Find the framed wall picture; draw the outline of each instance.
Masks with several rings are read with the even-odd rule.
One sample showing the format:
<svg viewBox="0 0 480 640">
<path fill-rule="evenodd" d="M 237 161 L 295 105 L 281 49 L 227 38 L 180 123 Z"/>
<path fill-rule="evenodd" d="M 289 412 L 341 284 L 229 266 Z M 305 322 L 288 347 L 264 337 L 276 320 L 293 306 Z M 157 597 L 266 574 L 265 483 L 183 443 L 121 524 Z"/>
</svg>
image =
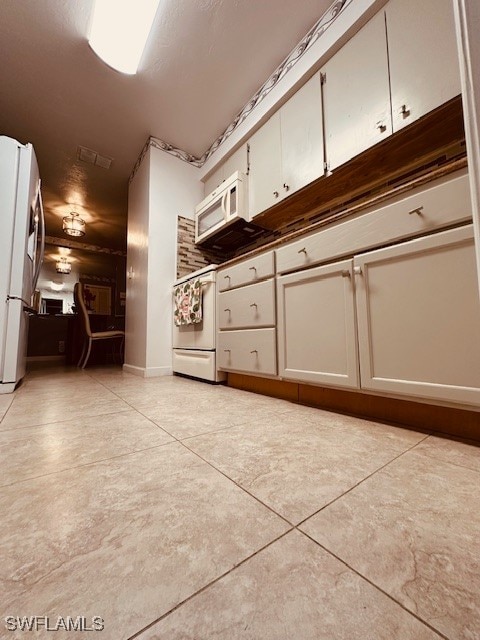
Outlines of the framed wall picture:
<svg viewBox="0 0 480 640">
<path fill-rule="evenodd" d="M 111 310 L 112 290 L 110 286 L 84 284 L 84 294 L 85 302 L 88 312 L 95 315 L 111 315 Z"/>
</svg>

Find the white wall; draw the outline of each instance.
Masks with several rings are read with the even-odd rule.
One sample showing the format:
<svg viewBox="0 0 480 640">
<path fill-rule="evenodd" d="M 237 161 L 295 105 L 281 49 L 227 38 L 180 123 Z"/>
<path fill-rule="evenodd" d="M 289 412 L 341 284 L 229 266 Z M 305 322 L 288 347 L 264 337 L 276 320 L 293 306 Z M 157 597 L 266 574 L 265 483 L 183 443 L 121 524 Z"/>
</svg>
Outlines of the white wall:
<svg viewBox="0 0 480 640">
<path fill-rule="evenodd" d="M 203 185 L 199 178 L 199 169 L 151 146 L 130 186 L 129 192 L 127 273 L 132 266 L 135 274 L 132 280 L 127 280 L 126 333 L 125 370 L 147 377 L 172 374 L 172 287 L 176 277 L 177 239 L 177 215 L 193 219 L 195 207 L 203 197 Z"/>
<path fill-rule="evenodd" d="M 148 282 L 149 212 L 150 156 L 148 152 L 129 187 L 128 208 L 127 241 L 127 274 L 132 270 L 134 278 L 126 280 L 126 306 L 125 329 L 126 333 L 125 348 L 125 368 L 135 372 L 142 372 L 146 367 L 147 339 L 147 298 Z"/>
</svg>

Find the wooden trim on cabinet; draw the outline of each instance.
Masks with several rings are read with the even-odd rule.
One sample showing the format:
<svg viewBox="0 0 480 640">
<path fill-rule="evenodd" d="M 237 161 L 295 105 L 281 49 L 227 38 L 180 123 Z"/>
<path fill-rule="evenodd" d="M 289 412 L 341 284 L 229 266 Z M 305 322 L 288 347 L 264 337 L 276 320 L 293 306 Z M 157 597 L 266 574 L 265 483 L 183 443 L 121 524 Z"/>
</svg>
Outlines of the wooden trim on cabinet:
<svg viewBox="0 0 480 640">
<path fill-rule="evenodd" d="M 228 386 L 319 408 L 381 422 L 392 423 L 408 428 L 423 431 L 434 431 L 447 435 L 470 439 L 480 442 L 480 412 L 451 407 L 447 407 L 401 399 L 372 395 L 364 393 L 294 383 L 282 380 L 274 380 L 238 374 L 228 374 Z"/>
</svg>

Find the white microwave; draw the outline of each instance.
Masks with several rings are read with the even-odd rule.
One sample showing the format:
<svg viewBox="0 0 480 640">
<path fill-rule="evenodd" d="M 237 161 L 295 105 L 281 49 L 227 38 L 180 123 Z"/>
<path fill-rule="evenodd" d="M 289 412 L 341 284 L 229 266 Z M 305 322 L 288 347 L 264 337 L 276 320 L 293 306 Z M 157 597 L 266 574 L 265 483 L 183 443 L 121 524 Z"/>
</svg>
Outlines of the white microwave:
<svg viewBox="0 0 480 640">
<path fill-rule="evenodd" d="M 195 242 L 200 243 L 239 219 L 249 220 L 248 213 L 247 182 L 247 177 L 240 172 L 236 172 L 224 181 L 195 208 Z"/>
</svg>

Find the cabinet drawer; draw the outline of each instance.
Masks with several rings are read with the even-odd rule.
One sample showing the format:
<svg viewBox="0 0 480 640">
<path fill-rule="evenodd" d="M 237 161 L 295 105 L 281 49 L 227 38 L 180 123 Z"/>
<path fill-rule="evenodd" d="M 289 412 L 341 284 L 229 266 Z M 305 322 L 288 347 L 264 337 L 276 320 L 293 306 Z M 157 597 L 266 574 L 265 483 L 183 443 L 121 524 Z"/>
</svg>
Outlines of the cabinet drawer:
<svg viewBox="0 0 480 640">
<path fill-rule="evenodd" d="M 275 375 L 277 370 L 276 365 L 276 333 L 274 328 L 237 331 L 227 331 L 218 333 L 218 369 L 247 372 L 256 374 Z"/>
<path fill-rule="evenodd" d="M 380 208 L 371 209 L 350 220 L 341 222 L 276 250 L 277 272 L 282 273 L 307 267 L 323 262 L 408 238 L 417 236 L 453 224 L 469 221 L 472 215 L 468 176 L 467 170 L 463 171 L 436 181 L 426 188 L 422 186 L 410 192 L 408 196 L 402 195 L 390 200 Z"/>
<path fill-rule="evenodd" d="M 274 281 L 272 279 L 218 294 L 218 320 L 220 329 L 228 329 L 247 328 L 271 326 L 275 324 L 275 294 Z"/>
<path fill-rule="evenodd" d="M 273 276 L 275 272 L 274 261 L 274 252 L 270 251 L 259 255 L 240 263 L 218 271 L 217 282 L 219 291 L 224 291 L 235 288 L 239 286 L 252 283 Z"/>
</svg>

